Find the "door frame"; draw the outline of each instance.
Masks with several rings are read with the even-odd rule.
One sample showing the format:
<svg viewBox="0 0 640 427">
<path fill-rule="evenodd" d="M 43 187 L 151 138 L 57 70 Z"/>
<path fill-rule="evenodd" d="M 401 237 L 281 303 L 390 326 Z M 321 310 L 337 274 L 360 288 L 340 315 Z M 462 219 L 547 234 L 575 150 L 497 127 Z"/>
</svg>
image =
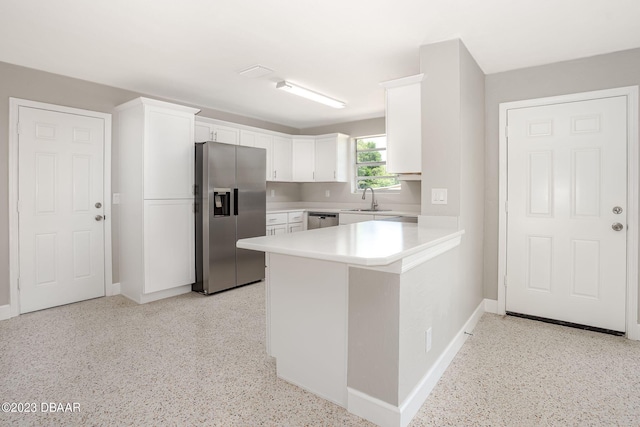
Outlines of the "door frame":
<svg viewBox="0 0 640 427">
<path fill-rule="evenodd" d="M 507 155 L 507 115 L 509 110 L 522 108 L 591 100 L 603 98 L 623 96 L 627 96 L 627 138 L 627 224 L 631 225 L 627 230 L 627 247 L 626 320 L 626 335 L 629 339 L 640 340 L 640 325 L 638 321 L 638 290 L 639 286 L 638 277 L 638 230 L 632 227 L 638 227 L 639 176 L 638 123 L 638 86 L 624 87 L 519 101 L 509 102 L 499 104 L 499 201 L 498 206 L 499 216 L 498 255 L 498 291 L 497 314 L 502 315 L 506 314 L 506 293 L 505 284 L 507 253 Z"/>
<path fill-rule="evenodd" d="M 9 119 L 9 155 L 8 164 L 9 178 L 9 270 L 10 298 L 9 302 L 10 310 L 9 316 L 14 317 L 20 315 L 18 280 L 20 271 L 19 266 L 18 200 L 18 166 L 19 162 L 18 141 L 18 129 L 19 107 L 25 107 L 97 118 L 103 120 L 104 127 L 103 168 L 103 186 L 104 228 L 104 274 L 105 296 L 113 295 L 115 291 L 112 285 L 112 244 L 111 221 L 112 217 L 111 204 L 111 156 L 112 134 L 112 118 L 111 114 L 33 101 L 11 97 L 9 100 L 10 104 Z"/>
</svg>

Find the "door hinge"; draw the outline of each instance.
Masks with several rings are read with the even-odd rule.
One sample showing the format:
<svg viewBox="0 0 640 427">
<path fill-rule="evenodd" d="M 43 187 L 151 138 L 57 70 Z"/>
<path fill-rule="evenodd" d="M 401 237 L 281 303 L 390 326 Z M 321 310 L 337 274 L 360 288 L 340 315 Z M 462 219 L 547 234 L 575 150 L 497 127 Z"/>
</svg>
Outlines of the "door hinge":
<svg viewBox="0 0 640 427">
<path fill-rule="evenodd" d="M 508 201 L 505 201 L 505 212 L 508 213 Z"/>
<path fill-rule="evenodd" d="M 507 284 L 507 275 L 505 275 L 504 278 L 504 285 L 506 288 Z"/>
<path fill-rule="evenodd" d="M 20 122 L 17 122 L 17 133 L 18 135 L 22 132 L 20 132 L 21 129 Z"/>
<path fill-rule="evenodd" d="M 17 287 L 19 291 L 20 289 L 20 277 L 18 277 L 17 280 Z"/>
<path fill-rule="evenodd" d="M 17 212 L 20 213 L 21 209 L 21 202 L 19 199 L 17 202 Z"/>
<path fill-rule="evenodd" d="M 509 138 L 509 126 L 507 126 L 509 125 L 505 126 L 505 137 L 508 138 Z"/>
</svg>

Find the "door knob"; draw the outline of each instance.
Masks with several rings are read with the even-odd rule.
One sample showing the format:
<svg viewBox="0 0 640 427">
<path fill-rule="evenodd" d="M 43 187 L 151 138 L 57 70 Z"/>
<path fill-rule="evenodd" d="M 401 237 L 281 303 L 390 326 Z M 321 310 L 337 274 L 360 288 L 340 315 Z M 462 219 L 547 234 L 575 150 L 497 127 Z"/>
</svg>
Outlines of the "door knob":
<svg viewBox="0 0 640 427">
<path fill-rule="evenodd" d="M 101 208 L 102 206 L 103 205 L 99 202 L 96 202 L 95 205 L 96 208 Z"/>
<path fill-rule="evenodd" d="M 95 218 L 96 221 L 101 221 L 103 218 L 103 216 L 101 215 L 96 215 Z"/>
<path fill-rule="evenodd" d="M 613 208 L 612 211 L 615 214 L 620 214 L 624 211 L 623 210 L 621 207 L 617 206 Z"/>
<path fill-rule="evenodd" d="M 620 231 L 624 228 L 622 224 L 620 223 L 616 223 L 612 224 L 612 229 L 616 231 Z"/>
</svg>

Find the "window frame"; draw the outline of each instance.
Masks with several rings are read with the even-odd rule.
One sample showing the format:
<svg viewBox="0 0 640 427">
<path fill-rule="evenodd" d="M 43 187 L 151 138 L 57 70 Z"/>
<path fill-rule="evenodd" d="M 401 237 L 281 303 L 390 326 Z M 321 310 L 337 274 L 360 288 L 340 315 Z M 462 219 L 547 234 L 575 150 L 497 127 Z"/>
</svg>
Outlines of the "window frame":
<svg viewBox="0 0 640 427">
<path fill-rule="evenodd" d="M 362 188 L 359 188 L 359 182 L 368 179 L 372 179 L 369 177 L 366 178 L 358 176 L 358 169 L 364 165 L 369 166 L 386 166 L 387 161 L 358 164 L 358 153 L 371 152 L 379 152 L 386 151 L 388 147 L 375 148 L 362 150 L 358 150 L 358 141 L 370 138 L 386 137 L 386 134 L 375 134 L 373 135 L 369 135 L 354 137 L 352 139 L 352 150 L 351 148 L 352 159 L 351 163 L 352 169 L 352 189 L 354 194 L 362 191 Z M 375 177 L 382 179 L 396 179 L 398 183 L 391 187 L 384 187 L 374 188 L 374 191 L 391 194 L 399 194 L 402 186 L 402 181 L 398 179 L 399 174 L 388 174 Z"/>
</svg>

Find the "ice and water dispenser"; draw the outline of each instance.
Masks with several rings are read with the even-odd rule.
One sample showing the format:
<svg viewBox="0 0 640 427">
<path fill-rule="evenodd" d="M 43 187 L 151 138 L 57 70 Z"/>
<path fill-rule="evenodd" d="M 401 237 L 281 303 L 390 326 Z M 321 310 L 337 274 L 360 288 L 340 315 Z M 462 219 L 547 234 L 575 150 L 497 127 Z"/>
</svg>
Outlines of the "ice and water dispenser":
<svg viewBox="0 0 640 427">
<path fill-rule="evenodd" d="M 213 212 L 213 217 L 223 217 L 231 215 L 231 189 L 227 188 L 214 188 L 212 201 L 213 205 L 211 212 Z"/>
</svg>

